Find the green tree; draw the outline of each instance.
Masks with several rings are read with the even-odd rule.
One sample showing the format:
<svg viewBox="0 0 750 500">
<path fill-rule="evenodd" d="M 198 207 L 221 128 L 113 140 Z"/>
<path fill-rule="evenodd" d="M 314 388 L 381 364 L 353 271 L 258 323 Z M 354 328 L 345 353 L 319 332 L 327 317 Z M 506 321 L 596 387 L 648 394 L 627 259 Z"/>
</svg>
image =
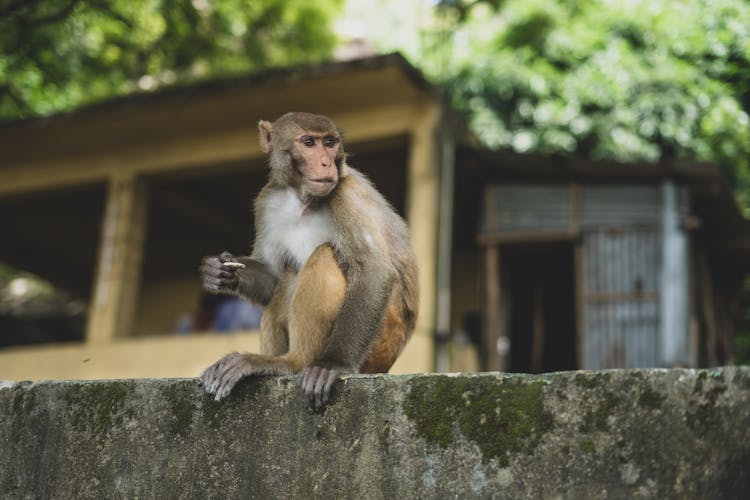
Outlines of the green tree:
<svg viewBox="0 0 750 500">
<path fill-rule="evenodd" d="M 457 107 L 465 112 L 475 133 L 490 147 L 511 148 L 519 152 L 574 153 L 592 158 L 655 161 L 672 156 L 720 163 L 735 187 L 738 200 L 746 212 L 750 206 L 750 21 L 750 4 L 744 0 L 635 0 L 624 2 L 601 0 L 490 0 L 484 1 L 444 0 L 440 2 L 436 26 L 428 35 L 420 59 L 427 74 L 444 84 Z"/>
<path fill-rule="evenodd" d="M 750 212 L 750 3 L 745 0 L 626 0 L 441 0 L 421 44 L 409 54 L 434 82 L 441 83 L 457 108 L 464 112 L 475 134 L 490 148 L 509 148 L 519 152 L 570 153 L 595 159 L 605 158 L 626 161 L 652 161 L 675 157 L 715 162 L 722 166 L 746 215 Z M 736 341 L 736 361 L 750 364 L 750 279 L 743 294 L 743 315 Z M 394 48 L 388 38 L 381 39 L 381 47 Z"/>
<path fill-rule="evenodd" d="M 100 99 L 140 90 L 150 90 L 160 85 L 193 81 L 198 78 L 323 59 L 329 55 L 336 42 L 331 26 L 332 19 L 341 7 L 341 0 L 322 0 L 314 2 L 293 0 L 0 0 L 0 119 L 12 119 L 60 112 Z"/>
</svg>

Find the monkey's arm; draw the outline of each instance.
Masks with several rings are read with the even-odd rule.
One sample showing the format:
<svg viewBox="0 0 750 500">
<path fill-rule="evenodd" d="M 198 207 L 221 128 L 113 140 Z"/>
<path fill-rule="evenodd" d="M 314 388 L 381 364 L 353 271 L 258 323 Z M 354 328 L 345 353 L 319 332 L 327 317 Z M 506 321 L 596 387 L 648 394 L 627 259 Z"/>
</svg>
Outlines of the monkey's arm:
<svg viewBox="0 0 750 500">
<path fill-rule="evenodd" d="M 265 265 L 249 257 L 236 257 L 228 252 L 223 252 L 220 256 L 204 257 L 200 270 L 204 289 L 211 293 L 228 294 L 237 295 L 263 306 L 268 304 L 274 292 L 278 278 L 269 271 Z M 230 265 L 233 263 L 241 263 L 244 267 Z"/>
<path fill-rule="evenodd" d="M 360 269 L 350 269 L 347 278 L 347 290 L 339 313 L 334 322 L 326 348 L 321 356 L 303 370 L 302 383 L 310 408 L 318 411 L 328 402 L 332 385 L 340 375 L 357 372 L 364 361 L 381 327 L 391 290 L 396 277 L 395 271 L 384 266 L 373 263 L 367 263 Z"/>
</svg>

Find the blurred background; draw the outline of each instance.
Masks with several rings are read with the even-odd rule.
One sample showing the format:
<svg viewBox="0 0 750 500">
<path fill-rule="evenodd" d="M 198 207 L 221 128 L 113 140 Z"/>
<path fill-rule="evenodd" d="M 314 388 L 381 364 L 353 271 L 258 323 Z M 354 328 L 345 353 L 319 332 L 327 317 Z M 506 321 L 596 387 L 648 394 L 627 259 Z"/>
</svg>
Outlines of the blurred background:
<svg viewBox="0 0 750 500">
<path fill-rule="evenodd" d="M 256 122 L 293 110 L 326 113 L 343 129 L 351 164 L 367 174 L 411 226 L 422 291 L 418 329 L 393 372 L 505 370 L 523 372 L 653 366 L 709 366 L 750 363 L 750 130 L 750 3 L 745 0 L 447 0 L 253 0 L 0 0 L 0 379 L 32 379 L 194 376 L 228 350 L 257 350 L 260 309 L 241 301 L 202 295 L 196 273 L 201 257 L 226 250 L 248 254 L 253 236 L 251 201 L 266 179 L 266 168 L 256 141 Z"/>
</svg>

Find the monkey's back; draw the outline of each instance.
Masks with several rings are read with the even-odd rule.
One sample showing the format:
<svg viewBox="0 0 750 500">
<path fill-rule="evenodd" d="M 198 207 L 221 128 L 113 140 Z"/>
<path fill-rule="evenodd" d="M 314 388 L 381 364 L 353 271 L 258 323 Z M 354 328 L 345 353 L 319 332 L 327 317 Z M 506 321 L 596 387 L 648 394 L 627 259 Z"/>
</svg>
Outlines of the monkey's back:
<svg viewBox="0 0 750 500">
<path fill-rule="evenodd" d="M 400 353 L 414 331 L 418 312 L 418 272 L 415 255 L 411 247 L 408 227 L 401 217 L 363 174 L 353 168 L 349 168 L 346 177 L 342 180 L 341 191 L 346 191 L 347 197 L 357 199 L 357 213 L 351 215 L 352 219 L 341 223 L 364 232 L 371 228 L 376 229 L 382 238 L 382 242 L 374 242 L 375 247 L 382 243 L 383 258 L 387 260 L 389 268 L 394 272 L 395 280 L 389 299 L 389 305 L 384 316 L 382 329 L 367 359 L 360 369 L 361 373 L 376 373 L 387 372 Z M 356 249 L 351 249 L 350 253 L 357 253 Z"/>
</svg>

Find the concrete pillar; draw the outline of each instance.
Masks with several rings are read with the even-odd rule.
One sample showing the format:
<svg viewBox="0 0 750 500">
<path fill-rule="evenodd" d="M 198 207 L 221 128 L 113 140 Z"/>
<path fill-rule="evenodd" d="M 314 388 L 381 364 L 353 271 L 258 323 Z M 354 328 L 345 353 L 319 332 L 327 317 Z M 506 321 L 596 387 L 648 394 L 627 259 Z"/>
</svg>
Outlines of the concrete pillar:
<svg viewBox="0 0 750 500">
<path fill-rule="evenodd" d="M 421 344 L 434 352 L 434 336 L 436 329 L 436 317 L 437 281 L 436 276 L 438 252 L 438 238 L 440 171 L 438 162 L 437 129 L 441 109 L 435 104 L 428 104 L 412 128 L 408 164 L 407 221 L 411 230 L 412 242 L 419 268 L 419 281 L 420 291 L 419 314 L 415 335 L 421 337 Z M 425 369 L 434 370 L 434 361 Z"/>
<path fill-rule="evenodd" d="M 89 310 L 86 338 L 89 342 L 111 341 L 115 338 L 132 335 L 132 330 L 141 276 L 141 270 L 146 232 L 147 197 L 145 187 L 132 173 L 113 174 L 109 181 L 108 193 L 102 227 L 97 268 L 92 299 Z"/>
</svg>

